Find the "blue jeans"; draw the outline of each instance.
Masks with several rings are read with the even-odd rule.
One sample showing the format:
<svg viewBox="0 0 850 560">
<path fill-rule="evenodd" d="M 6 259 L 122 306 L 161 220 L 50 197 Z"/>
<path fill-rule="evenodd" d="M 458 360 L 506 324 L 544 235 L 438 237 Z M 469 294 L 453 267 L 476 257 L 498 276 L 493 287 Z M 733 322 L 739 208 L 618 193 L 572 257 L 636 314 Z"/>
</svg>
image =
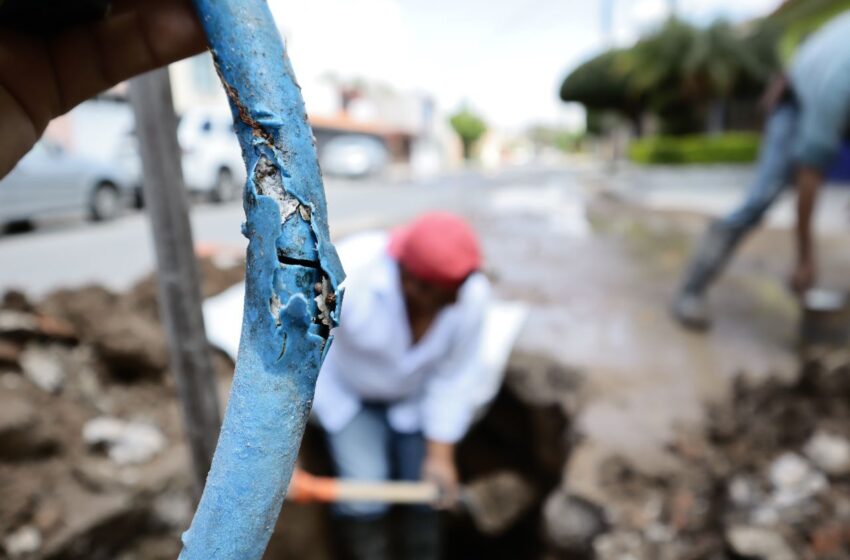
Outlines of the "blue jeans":
<svg viewBox="0 0 850 560">
<path fill-rule="evenodd" d="M 345 479 L 377 481 L 395 480 L 416 481 L 421 479 L 421 470 L 425 455 L 425 440 L 421 433 L 408 434 L 397 432 L 389 425 L 386 406 L 379 404 L 366 404 L 347 426 L 337 433 L 327 433 L 329 451 L 339 477 Z M 383 516 L 388 511 L 388 505 L 379 503 L 345 503 L 334 505 L 333 511 L 336 515 L 369 519 Z"/>
<path fill-rule="evenodd" d="M 779 106 L 770 116 L 764 133 L 755 176 L 747 191 L 746 196 L 742 204 L 726 217 L 719 221 L 718 225 L 732 231 L 739 237 L 758 225 L 767 211 L 786 187 L 791 183 L 793 167 L 793 150 L 800 113 L 797 104 L 788 102 Z"/>
</svg>

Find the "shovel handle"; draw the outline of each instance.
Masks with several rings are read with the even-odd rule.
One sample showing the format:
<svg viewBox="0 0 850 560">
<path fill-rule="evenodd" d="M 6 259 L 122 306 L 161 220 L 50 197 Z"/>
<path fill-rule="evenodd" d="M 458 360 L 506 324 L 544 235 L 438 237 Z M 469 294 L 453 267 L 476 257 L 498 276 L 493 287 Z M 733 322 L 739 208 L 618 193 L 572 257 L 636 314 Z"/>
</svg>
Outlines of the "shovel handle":
<svg viewBox="0 0 850 560">
<path fill-rule="evenodd" d="M 356 481 L 314 476 L 299 469 L 294 473 L 287 496 L 287 500 L 303 503 L 319 502 L 324 503 L 357 502 L 377 502 L 397 504 L 430 504 L 435 502 L 439 496 L 439 490 L 436 484 L 425 482 L 388 482 Z"/>
</svg>

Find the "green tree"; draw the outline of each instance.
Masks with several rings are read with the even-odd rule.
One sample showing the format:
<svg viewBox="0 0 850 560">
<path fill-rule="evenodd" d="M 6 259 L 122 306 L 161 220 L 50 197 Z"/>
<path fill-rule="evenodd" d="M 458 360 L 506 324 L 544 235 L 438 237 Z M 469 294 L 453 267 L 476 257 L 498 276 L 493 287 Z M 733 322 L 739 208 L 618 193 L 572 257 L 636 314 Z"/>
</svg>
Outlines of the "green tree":
<svg viewBox="0 0 850 560">
<path fill-rule="evenodd" d="M 763 35 L 745 35 L 725 22 L 719 21 L 706 28 L 700 28 L 672 18 L 658 31 L 642 39 L 631 49 L 609 51 L 585 63 L 565 78 L 561 90 L 562 100 L 582 102 L 590 111 L 615 111 L 629 118 L 639 134 L 641 115 L 648 111 L 658 116 L 666 133 L 686 133 L 701 130 L 709 115 L 724 107 L 730 98 L 737 96 L 753 97 L 776 67 L 776 58 Z"/>
<path fill-rule="evenodd" d="M 633 91 L 649 96 L 651 109 L 670 125 L 669 132 L 678 133 L 689 132 L 698 127 L 712 104 L 724 103 L 745 85 L 753 82 L 762 83 L 769 77 L 772 68 L 767 67 L 741 35 L 725 21 L 718 21 L 706 28 L 699 28 L 671 18 L 659 32 L 640 41 L 624 56 L 624 62 L 628 68 L 629 84 Z"/>
<path fill-rule="evenodd" d="M 468 107 L 464 107 L 450 117 L 450 123 L 462 142 L 464 158 L 468 160 L 471 159 L 474 146 L 487 130 L 487 126 L 484 120 L 471 111 Z"/>
<path fill-rule="evenodd" d="M 601 112 L 612 111 L 619 113 L 630 121 L 636 133 L 640 136 L 642 115 L 646 109 L 647 96 L 629 86 L 629 70 L 624 60 L 626 49 L 614 49 L 597 56 L 577 68 L 564 79 L 560 91 L 560 97 L 563 101 L 581 103 L 591 113 L 597 114 Z"/>
</svg>

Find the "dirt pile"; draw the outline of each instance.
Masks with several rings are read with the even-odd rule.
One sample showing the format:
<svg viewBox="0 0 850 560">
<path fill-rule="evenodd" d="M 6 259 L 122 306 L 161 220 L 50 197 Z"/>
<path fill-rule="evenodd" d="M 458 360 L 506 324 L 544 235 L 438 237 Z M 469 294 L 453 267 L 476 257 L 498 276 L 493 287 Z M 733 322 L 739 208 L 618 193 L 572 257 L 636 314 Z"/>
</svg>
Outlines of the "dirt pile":
<svg viewBox="0 0 850 560">
<path fill-rule="evenodd" d="M 792 384 L 771 380 L 754 386 L 739 380 L 730 401 L 713 409 L 705 433 L 683 434 L 671 450 L 681 463 L 677 471 L 657 476 L 645 475 L 624 461 L 613 458 L 606 463 L 601 477 L 609 497 L 602 509 L 609 529 L 596 537 L 587 558 L 610 559 L 751 559 L 850 559 L 850 367 L 812 364 Z"/>
<path fill-rule="evenodd" d="M 188 459 L 173 382 L 168 372 L 167 348 L 158 317 L 154 279 L 147 279 L 123 295 L 96 286 L 57 292 L 34 304 L 18 293 L 6 294 L 0 307 L 0 559 L 173 559 L 180 548 L 179 536 L 189 523 L 193 508 Z M 568 454 L 570 396 L 581 381 L 576 374 L 542 355 L 515 353 L 500 394 L 458 449 L 458 460 L 463 482 L 474 482 L 502 472 L 516 473 L 530 483 L 530 506 L 512 528 L 496 536 L 482 535 L 471 519 L 460 514 L 447 516 L 447 558 L 488 557 L 492 559 L 541 558 L 549 546 L 543 505 L 554 502 Z M 326 506 L 287 504 L 266 558 L 334 559 L 334 531 Z M 240 262 L 226 266 L 202 260 L 205 296 L 216 294 L 243 278 Z M 332 475 L 321 432 L 310 427 L 302 452 L 302 464 L 314 474 Z M 228 386 L 233 365 L 217 354 L 221 388 Z"/>
<path fill-rule="evenodd" d="M 0 558 L 91 559 L 173 559 L 179 548 L 179 534 L 187 525 L 193 508 L 187 469 L 188 462 L 173 385 L 167 371 L 167 350 L 157 315 L 153 279 L 148 279 L 126 294 L 116 294 L 97 287 L 60 291 L 33 305 L 20 293 L 7 293 L 0 304 L 0 526 Z M 203 262 L 206 293 L 218 291 L 240 279 L 242 267 L 237 262 L 224 269 L 207 260 Z M 230 376 L 228 363 L 219 360 L 221 378 Z"/>
</svg>

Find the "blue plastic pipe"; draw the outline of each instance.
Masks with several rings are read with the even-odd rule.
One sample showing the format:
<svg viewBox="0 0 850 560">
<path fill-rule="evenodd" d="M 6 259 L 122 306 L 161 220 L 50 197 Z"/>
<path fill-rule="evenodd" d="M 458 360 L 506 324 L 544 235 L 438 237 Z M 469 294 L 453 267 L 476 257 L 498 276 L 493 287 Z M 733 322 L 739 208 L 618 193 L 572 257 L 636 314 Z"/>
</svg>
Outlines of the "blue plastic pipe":
<svg viewBox="0 0 850 560">
<path fill-rule="evenodd" d="M 242 230 L 248 239 L 245 306 L 236 371 L 219 441 L 201 500 L 189 530 L 184 533 L 181 560 L 261 559 L 278 517 L 311 408 L 317 375 L 330 342 L 329 330 L 337 324 L 342 297 L 337 288 L 345 276 L 329 237 L 325 198 L 312 132 L 306 118 L 303 101 L 282 41 L 265 0 L 193 0 L 204 26 L 217 68 L 229 98 L 247 170 L 243 204 L 247 218 Z"/>
</svg>

